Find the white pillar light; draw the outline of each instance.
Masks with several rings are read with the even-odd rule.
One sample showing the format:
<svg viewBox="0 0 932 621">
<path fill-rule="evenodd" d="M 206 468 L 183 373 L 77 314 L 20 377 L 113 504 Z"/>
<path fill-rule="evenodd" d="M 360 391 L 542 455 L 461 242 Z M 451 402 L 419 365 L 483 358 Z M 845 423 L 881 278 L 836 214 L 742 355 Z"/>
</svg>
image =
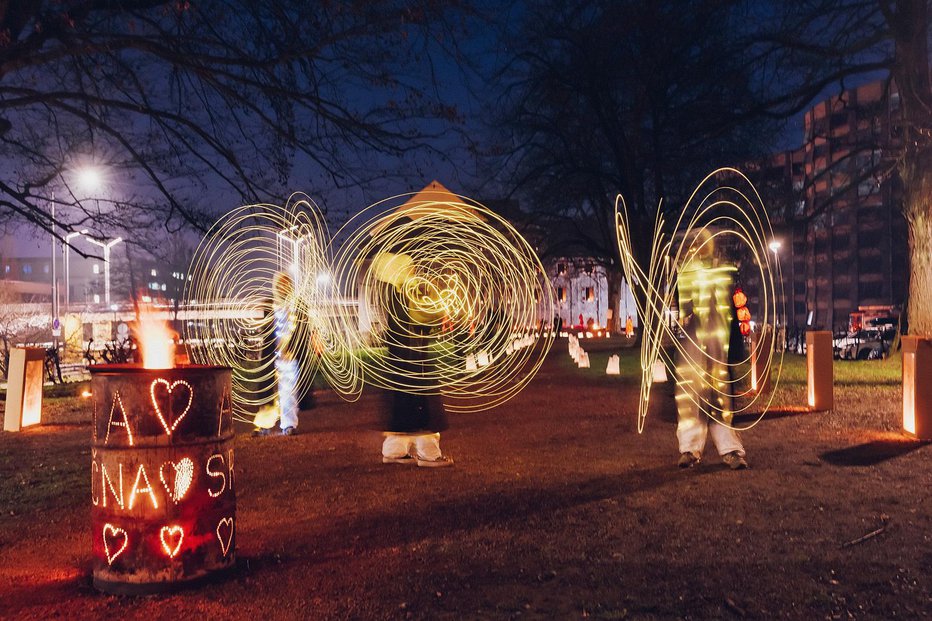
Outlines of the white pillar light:
<svg viewBox="0 0 932 621">
<path fill-rule="evenodd" d="M 104 259 L 105 277 L 104 304 L 110 306 L 111 302 L 110 287 L 110 260 L 111 248 L 124 240 L 121 236 L 107 242 L 102 242 L 91 237 L 87 237 L 88 241 L 103 248 L 104 252 L 103 261 Z"/>
<path fill-rule="evenodd" d="M 66 300 L 66 313 L 70 307 L 70 240 L 74 237 L 87 234 L 88 230 L 83 228 L 81 231 L 68 233 L 65 237 L 65 242 L 62 249 L 63 253 L 63 261 L 66 285 L 66 291 L 65 296 Z"/>
</svg>

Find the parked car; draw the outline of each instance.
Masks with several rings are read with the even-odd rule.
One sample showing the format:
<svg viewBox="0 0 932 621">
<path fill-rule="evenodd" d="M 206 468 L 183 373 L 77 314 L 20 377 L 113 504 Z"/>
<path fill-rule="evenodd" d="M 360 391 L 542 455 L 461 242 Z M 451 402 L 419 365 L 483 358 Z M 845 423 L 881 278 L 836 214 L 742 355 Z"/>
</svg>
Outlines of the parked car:
<svg viewBox="0 0 932 621">
<path fill-rule="evenodd" d="M 883 329 L 870 328 L 852 333 L 837 335 L 833 340 L 833 351 L 836 358 L 851 360 L 883 359 L 889 352 L 890 346 L 896 334 L 896 329 L 888 327 Z"/>
</svg>

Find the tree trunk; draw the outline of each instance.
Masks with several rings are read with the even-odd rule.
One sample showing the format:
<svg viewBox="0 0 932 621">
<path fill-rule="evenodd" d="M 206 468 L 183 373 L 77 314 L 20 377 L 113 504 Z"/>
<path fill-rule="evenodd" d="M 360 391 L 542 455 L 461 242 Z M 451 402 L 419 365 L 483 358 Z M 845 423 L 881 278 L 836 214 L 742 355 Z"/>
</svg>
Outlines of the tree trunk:
<svg viewBox="0 0 932 621">
<path fill-rule="evenodd" d="M 930 84 L 928 38 L 929 15 L 927 0 L 900 0 L 890 14 L 890 25 L 895 41 L 895 62 L 893 73 L 901 101 L 903 150 L 899 171 L 904 186 L 903 211 L 908 227 L 910 277 L 907 310 L 910 334 L 932 337 L 932 167 L 932 146 L 929 139 L 929 111 L 932 106 L 932 88 Z"/>
<path fill-rule="evenodd" d="M 609 268 L 607 275 L 608 279 L 608 300 L 611 317 L 607 323 L 607 329 L 613 333 L 620 333 L 623 329 L 624 324 L 623 320 L 620 316 L 620 296 L 622 284 L 624 281 L 624 274 L 619 265 L 614 265 Z"/>
<path fill-rule="evenodd" d="M 910 271 L 907 315 L 910 334 L 922 336 L 932 336 L 932 173 L 914 181 L 904 179 L 909 189 L 904 198 L 904 211 L 908 226 L 909 259 Z"/>
</svg>

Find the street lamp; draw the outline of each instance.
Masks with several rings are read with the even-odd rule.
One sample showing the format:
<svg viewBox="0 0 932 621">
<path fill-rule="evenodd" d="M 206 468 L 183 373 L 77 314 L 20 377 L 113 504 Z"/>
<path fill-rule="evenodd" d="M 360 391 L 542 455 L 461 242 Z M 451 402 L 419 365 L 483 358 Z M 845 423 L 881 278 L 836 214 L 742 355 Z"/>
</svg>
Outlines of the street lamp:
<svg viewBox="0 0 932 621">
<path fill-rule="evenodd" d="M 85 235 L 89 232 L 86 228 L 79 231 L 69 233 L 65 236 L 65 240 L 62 248 L 63 254 L 63 261 L 66 284 L 66 292 L 65 296 L 66 300 L 66 313 L 70 308 L 70 240 L 76 236 Z"/>
<path fill-rule="evenodd" d="M 289 267 L 289 271 L 293 279 L 298 280 L 298 269 L 300 246 L 302 238 L 295 235 L 293 231 L 299 228 L 298 225 L 294 225 L 289 228 L 280 230 L 277 234 L 278 242 L 279 269 L 283 268 L 283 251 L 286 243 L 291 245 L 291 261 Z"/>
<path fill-rule="evenodd" d="M 56 232 L 57 228 L 56 221 L 56 210 L 55 195 L 54 190 L 51 194 L 50 204 L 52 243 L 51 249 L 52 293 L 52 307 L 53 323 L 58 320 L 60 312 L 59 305 L 59 292 L 57 266 Z M 102 184 L 102 174 L 96 167 L 88 166 L 76 170 L 77 183 L 83 191 L 90 193 L 99 189 Z M 86 234 L 87 230 L 83 230 L 79 233 L 70 233 L 65 237 L 65 241 L 62 246 L 66 275 L 66 285 L 69 289 L 66 293 L 66 309 L 70 302 L 70 287 L 68 281 L 68 257 L 66 248 L 69 240 L 73 237 L 80 234 Z M 55 329 L 53 326 L 53 333 L 54 347 L 58 348 L 58 338 L 55 334 Z"/>
<path fill-rule="evenodd" d="M 107 306 L 111 305 L 110 284 L 110 260 L 111 248 L 124 240 L 121 236 L 107 242 L 103 242 L 88 236 L 86 238 L 89 242 L 102 247 L 104 252 L 105 282 L 105 297 L 104 301 Z"/>
<path fill-rule="evenodd" d="M 781 292 L 783 289 L 782 271 L 779 259 L 779 252 L 782 247 L 782 243 L 779 239 L 773 238 L 768 245 L 769 248 L 774 254 L 777 272 L 777 276 L 781 287 Z M 785 294 L 784 295 L 784 299 L 781 300 L 784 306 L 784 316 L 782 320 L 785 328 L 786 323 Z M 782 319 L 779 316 L 776 318 L 778 322 Z"/>
<path fill-rule="evenodd" d="M 77 183 L 84 192 L 90 193 L 99 190 L 103 184 L 102 181 L 102 174 L 98 168 L 92 166 L 88 166 L 77 170 Z"/>
</svg>

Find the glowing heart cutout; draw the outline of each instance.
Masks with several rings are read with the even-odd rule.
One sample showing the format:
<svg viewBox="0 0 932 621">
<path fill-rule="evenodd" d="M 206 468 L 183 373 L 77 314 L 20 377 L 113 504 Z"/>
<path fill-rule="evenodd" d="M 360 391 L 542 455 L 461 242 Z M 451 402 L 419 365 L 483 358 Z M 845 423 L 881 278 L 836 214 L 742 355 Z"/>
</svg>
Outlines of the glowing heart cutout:
<svg viewBox="0 0 932 621">
<path fill-rule="evenodd" d="M 193 389 L 189 383 L 183 380 L 178 380 L 172 383 L 162 378 L 157 378 L 150 386 L 150 394 L 153 407 L 167 435 L 171 435 L 181 421 L 189 411 L 193 400 Z M 176 415 L 173 394 L 175 390 L 179 387 L 187 391 L 187 402 L 181 412 Z M 165 402 L 167 412 L 163 412 L 159 399 L 157 395 L 157 388 L 164 386 Z"/>
<path fill-rule="evenodd" d="M 109 566 L 125 550 L 128 545 L 128 536 L 125 530 L 107 523 L 104 526 L 102 533 L 104 550 Z M 111 552 L 111 543 L 116 543 L 115 539 L 122 538 L 122 543 L 118 548 Z"/>
<path fill-rule="evenodd" d="M 192 484 L 194 473 L 194 462 L 189 458 L 186 457 L 176 462 L 169 461 L 165 462 L 160 466 L 159 475 L 162 483 L 165 488 L 168 495 L 176 504 L 183 499 Z M 166 478 L 166 466 L 170 467 L 168 478 Z"/>
<path fill-rule="evenodd" d="M 229 550 L 232 541 L 233 531 L 233 517 L 226 517 L 219 521 L 216 529 L 216 533 L 221 547 L 222 554 L 225 558 Z"/>
<path fill-rule="evenodd" d="M 174 558 L 180 550 L 184 537 L 184 531 L 182 527 L 176 525 L 170 527 L 166 526 L 161 528 L 160 537 L 163 549 L 169 558 Z"/>
</svg>

